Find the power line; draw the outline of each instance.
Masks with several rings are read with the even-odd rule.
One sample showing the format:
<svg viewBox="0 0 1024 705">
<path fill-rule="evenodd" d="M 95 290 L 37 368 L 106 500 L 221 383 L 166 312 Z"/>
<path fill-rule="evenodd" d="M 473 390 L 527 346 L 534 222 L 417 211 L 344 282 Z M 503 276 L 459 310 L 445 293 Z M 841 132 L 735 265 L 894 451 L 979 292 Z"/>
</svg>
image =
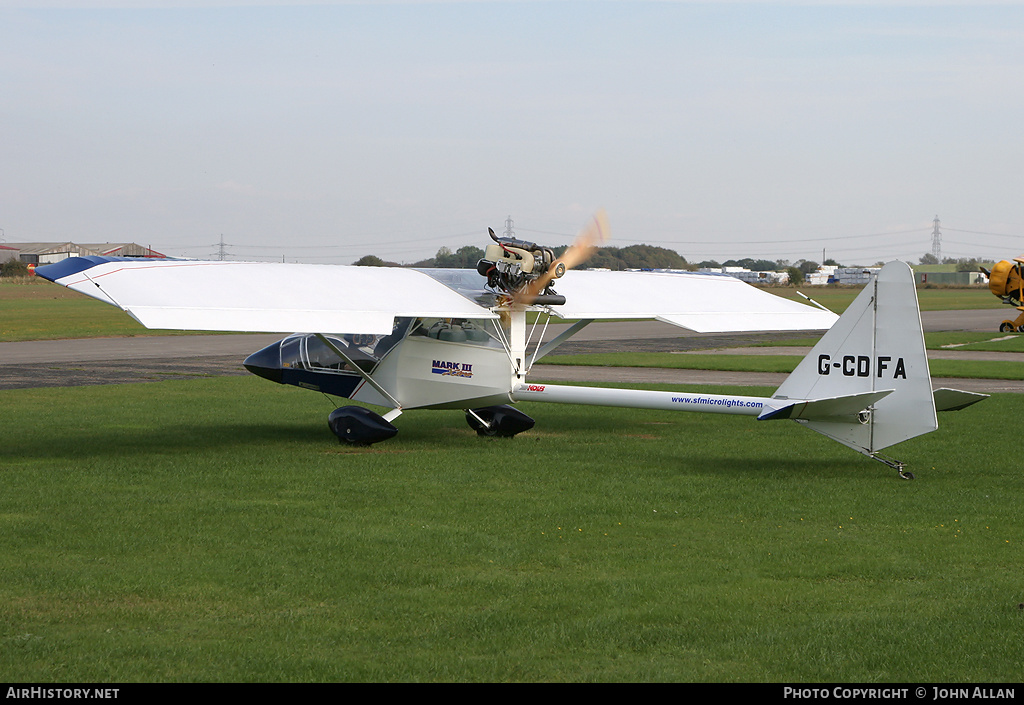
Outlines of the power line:
<svg viewBox="0 0 1024 705">
<path fill-rule="evenodd" d="M 217 255 L 218 260 L 223 261 L 227 253 L 226 250 L 226 244 L 224 241 L 223 233 L 222 235 L 221 233 Z"/>
<path fill-rule="evenodd" d="M 712 245 L 721 246 L 725 244 L 730 245 L 777 245 L 842 241 L 872 237 L 886 236 L 902 234 L 919 233 L 927 232 L 927 229 L 919 229 L 896 231 L 859 235 L 849 235 L 830 237 L 822 237 L 803 239 L 792 239 L 784 240 L 774 239 L 767 243 L 763 240 L 745 241 L 731 241 L 724 243 L 720 240 L 716 241 L 662 240 L 645 240 L 649 243 L 674 244 L 691 246 L 698 245 Z"/>
<path fill-rule="evenodd" d="M 665 245 L 676 248 L 691 260 L 712 257 L 719 259 L 726 253 L 735 253 L 740 248 L 746 248 L 737 256 L 773 259 L 807 256 L 804 244 L 847 243 L 828 246 L 828 253 L 834 258 L 884 256 L 888 252 L 904 257 L 917 248 L 927 252 L 924 238 L 919 242 L 914 238 L 869 244 L 869 239 L 905 235 L 924 235 L 930 228 L 912 228 L 903 230 L 822 237 L 732 241 L 714 240 L 689 240 L 680 236 L 672 239 L 642 239 L 644 244 Z M 379 241 L 317 245 L 278 245 L 232 244 L 225 242 L 223 233 L 217 243 L 202 245 L 155 245 L 161 249 L 175 251 L 200 250 L 213 253 L 205 255 L 220 259 L 230 258 L 232 253 L 249 252 L 246 257 L 259 260 L 343 260 L 371 250 L 375 254 L 392 256 L 407 253 L 406 245 L 415 243 L 420 245 L 464 240 L 468 237 L 478 238 L 480 230 L 383 242 Z M 1017 235 L 946 227 L 945 231 L 991 237 L 1024 239 Z M 946 240 L 946 244 L 976 250 L 996 249 L 1002 246 L 989 243 L 971 243 Z M 519 231 L 570 238 L 575 234 L 519 227 Z M 628 245 L 637 244 L 634 240 L 613 237 L 612 242 Z M 510 215 L 506 221 L 506 229 L 511 231 L 513 226 Z M 935 246 L 935 230 L 931 230 L 933 254 Z M 938 228 L 938 217 L 932 224 Z"/>
<path fill-rule="evenodd" d="M 947 231 L 990 236 L 1003 237 L 1010 237 L 1018 239 L 1024 239 L 1024 236 L 1020 235 L 1001 233 L 995 233 L 980 231 L 967 230 L 945 227 Z"/>
</svg>

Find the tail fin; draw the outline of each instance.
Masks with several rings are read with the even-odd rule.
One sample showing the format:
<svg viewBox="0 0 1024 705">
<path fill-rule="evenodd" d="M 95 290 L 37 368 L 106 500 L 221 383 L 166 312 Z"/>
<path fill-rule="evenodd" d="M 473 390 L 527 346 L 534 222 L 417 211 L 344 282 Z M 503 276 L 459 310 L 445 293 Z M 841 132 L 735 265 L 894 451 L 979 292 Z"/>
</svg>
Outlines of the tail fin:
<svg viewBox="0 0 1024 705">
<path fill-rule="evenodd" d="M 793 418 L 815 431 L 902 471 L 902 464 L 877 456 L 878 451 L 900 442 L 938 429 L 936 412 L 913 273 L 905 262 L 891 262 L 885 265 L 773 395 L 773 402 L 759 418 Z"/>
</svg>

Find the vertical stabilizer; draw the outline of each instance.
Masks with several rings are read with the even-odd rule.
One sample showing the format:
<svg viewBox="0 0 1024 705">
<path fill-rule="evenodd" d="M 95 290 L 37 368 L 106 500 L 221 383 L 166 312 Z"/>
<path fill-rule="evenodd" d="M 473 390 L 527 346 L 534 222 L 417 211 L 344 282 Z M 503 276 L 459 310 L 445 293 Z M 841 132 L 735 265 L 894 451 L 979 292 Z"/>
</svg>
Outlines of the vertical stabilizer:
<svg viewBox="0 0 1024 705">
<path fill-rule="evenodd" d="M 773 399 L 781 404 L 893 390 L 856 416 L 797 420 L 810 428 L 869 456 L 889 446 L 937 429 L 936 413 L 913 272 L 907 264 L 899 261 L 886 264 L 774 394 Z"/>
</svg>

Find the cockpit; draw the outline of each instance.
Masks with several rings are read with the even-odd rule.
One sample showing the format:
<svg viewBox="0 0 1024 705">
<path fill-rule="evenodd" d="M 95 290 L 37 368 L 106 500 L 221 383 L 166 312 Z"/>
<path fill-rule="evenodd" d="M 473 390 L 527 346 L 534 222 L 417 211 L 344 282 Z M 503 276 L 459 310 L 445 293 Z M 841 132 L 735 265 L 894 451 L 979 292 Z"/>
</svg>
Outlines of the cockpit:
<svg viewBox="0 0 1024 705">
<path fill-rule="evenodd" d="M 417 320 L 412 318 L 397 318 L 392 333 L 387 335 L 352 334 L 319 336 L 315 334 L 294 334 L 251 355 L 244 362 L 247 369 L 261 376 L 280 382 L 288 383 L 281 378 L 281 371 L 302 371 L 359 374 L 354 365 L 364 372 L 371 373 L 377 365 L 407 334 Z"/>
<path fill-rule="evenodd" d="M 245 367 L 254 374 L 276 382 L 314 389 L 341 396 L 348 396 L 362 380 L 361 373 L 372 374 L 381 361 L 406 337 L 423 337 L 440 341 L 490 347 L 502 347 L 498 338 L 484 326 L 489 322 L 457 319 L 396 318 L 393 332 L 387 335 L 357 334 L 334 335 L 294 334 L 250 355 L 244 362 Z"/>
</svg>

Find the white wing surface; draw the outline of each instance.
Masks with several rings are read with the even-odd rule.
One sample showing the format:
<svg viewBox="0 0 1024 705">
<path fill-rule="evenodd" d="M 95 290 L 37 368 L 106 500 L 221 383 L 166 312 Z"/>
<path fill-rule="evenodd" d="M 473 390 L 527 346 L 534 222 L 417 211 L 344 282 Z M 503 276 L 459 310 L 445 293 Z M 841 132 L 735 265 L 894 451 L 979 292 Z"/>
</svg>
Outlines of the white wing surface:
<svg viewBox="0 0 1024 705">
<path fill-rule="evenodd" d="M 395 316 L 492 319 L 498 316 L 424 274 L 411 269 L 333 265 L 175 260 L 116 260 L 112 258 L 73 258 L 35 270 L 38 275 L 121 308 L 148 328 L 194 330 L 265 332 L 297 332 L 391 334 Z"/>
<path fill-rule="evenodd" d="M 731 332 L 777 330 L 810 330 L 829 329 L 838 318 L 836 314 L 776 296 L 728 275 L 664 272 L 626 272 L 571 270 L 555 282 L 557 292 L 566 297 L 566 304 L 551 309 L 564 318 L 653 318 L 699 332 Z"/>
</svg>

